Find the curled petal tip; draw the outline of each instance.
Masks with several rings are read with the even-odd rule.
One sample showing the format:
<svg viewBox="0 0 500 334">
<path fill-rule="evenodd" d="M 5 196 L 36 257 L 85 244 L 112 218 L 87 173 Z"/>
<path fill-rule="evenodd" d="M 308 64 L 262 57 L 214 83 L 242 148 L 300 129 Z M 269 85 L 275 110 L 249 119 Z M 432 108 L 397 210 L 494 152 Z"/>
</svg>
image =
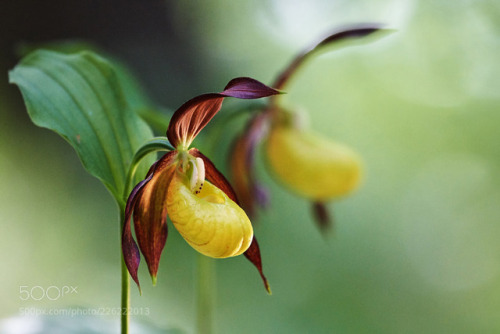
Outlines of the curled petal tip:
<svg viewBox="0 0 500 334">
<path fill-rule="evenodd" d="M 140 262 L 140 254 L 137 245 L 132 236 L 130 222 L 130 213 L 125 220 L 122 235 L 122 248 L 123 260 L 132 278 L 137 285 L 140 291 L 140 285 L 138 277 L 138 269 Z"/>
<path fill-rule="evenodd" d="M 155 275 L 151 275 L 152 283 L 153 286 L 156 286 L 157 280 L 157 276 Z"/>
<path fill-rule="evenodd" d="M 327 236 L 333 229 L 333 219 L 328 209 L 324 203 L 319 201 L 314 201 L 312 205 L 313 214 L 318 227 L 323 235 L 323 236 Z"/>
<path fill-rule="evenodd" d="M 268 282 L 267 279 L 266 280 L 264 276 L 264 283 L 266 291 L 267 291 L 268 295 L 272 295 L 272 291 Z"/>
<path fill-rule="evenodd" d="M 255 237 L 255 235 L 250 246 L 244 254 L 247 259 L 255 266 L 259 273 L 264 284 L 265 288 L 269 295 L 270 293 L 271 295 L 271 290 L 268 281 L 263 272 L 262 264 L 259 246 Z"/>
<path fill-rule="evenodd" d="M 369 24 L 360 24 L 346 27 L 339 29 L 319 43 L 317 47 L 321 46 L 342 40 L 353 38 L 361 38 L 369 35 L 381 30 L 386 30 L 382 24 L 374 23 Z"/>
</svg>

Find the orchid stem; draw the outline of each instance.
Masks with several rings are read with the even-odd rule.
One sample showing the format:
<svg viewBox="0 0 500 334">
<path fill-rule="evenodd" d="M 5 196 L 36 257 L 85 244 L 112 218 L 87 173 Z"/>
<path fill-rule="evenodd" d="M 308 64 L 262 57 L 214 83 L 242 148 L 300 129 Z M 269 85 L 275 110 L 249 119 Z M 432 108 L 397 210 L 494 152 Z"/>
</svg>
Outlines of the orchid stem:
<svg viewBox="0 0 500 334">
<path fill-rule="evenodd" d="M 198 254 L 197 265 L 197 280 L 196 284 L 197 298 L 196 304 L 197 310 L 197 334 L 212 334 L 213 332 L 214 300 L 216 293 L 214 260 L 201 254 Z"/>
<path fill-rule="evenodd" d="M 130 282 L 128 270 L 125 264 L 122 251 L 121 254 L 121 310 L 120 314 L 121 326 L 121 334 L 129 334 L 129 323 L 130 319 L 129 315 L 130 303 Z M 124 206 L 120 205 L 120 241 L 121 239 L 121 234 L 123 229 L 124 211 Z"/>
<path fill-rule="evenodd" d="M 121 274 L 122 278 L 121 305 L 121 334 L 129 334 L 129 316 L 130 296 L 130 292 L 129 275 L 122 256 Z"/>
</svg>

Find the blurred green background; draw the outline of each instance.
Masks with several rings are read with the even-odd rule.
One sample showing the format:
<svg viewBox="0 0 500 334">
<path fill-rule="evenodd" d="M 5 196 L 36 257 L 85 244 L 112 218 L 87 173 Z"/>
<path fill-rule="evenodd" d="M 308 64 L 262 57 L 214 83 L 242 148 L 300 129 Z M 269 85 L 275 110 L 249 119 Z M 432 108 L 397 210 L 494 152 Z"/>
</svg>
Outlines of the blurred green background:
<svg viewBox="0 0 500 334">
<path fill-rule="evenodd" d="M 331 204 L 337 222 L 334 235 L 323 239 L 311 218 L 309 204 L 279 187 L 260 163 L 259 174 L 271 191 L 272 206 L 258 218 L 255 230 L 274 295 L 267 296 L 255 269 L 243 257 L 217 261 L 216 333 L 500 333 L 500 71 L 500 3 L 496 1 L 335 0 L 209 1 L 45 1 L 3 1 L 0 5 L 0 100 L 0 264 L 0 319 L 18 317 L 27 307 L 45 310 L 73 307 L 111 308 L 120 306 L 118 209 L 103 186 L 85 172 L 72 149 L 57 135 L 30 123 L 17 87 L 8 84 L 7 71 L 16 65 L 21 46 L 64 39 L 91 41 L 130 66 L 154 101 L 172 111 L 192 96 L 221 89 L 233 77 L 250 76 L 269 84 L 297 52 L 339 26 L 360 22 L 380 22 L 398 31 L 374 42 L 320 54 L 305 65 L 287 89 L 286 103 L 300 106 L 309 112 L 311 126 L 317 131 L 351 146 L 363 155 L 366 173 L 363 187 L 352 196 Z M 171 226 L 156 287 L 151 287 L 145 268 L 141 267 L 143 295 L 132 289 L 132 307 L 148 309 L 149 315 L 132 316 L 134 322 L 193 332 L 195 303 L 194 287 L 196 254 Z M 21 300 L 20 287 L 78 286 L 78 293 L 53 300 Z M 216 165 L 226 168 L 223 149 L 215 155 Z M 100 320 L 117 321 L 117 317 L 102 316 Z M 224 108 L 243 104 L 230 102 Z"/>
</svg>

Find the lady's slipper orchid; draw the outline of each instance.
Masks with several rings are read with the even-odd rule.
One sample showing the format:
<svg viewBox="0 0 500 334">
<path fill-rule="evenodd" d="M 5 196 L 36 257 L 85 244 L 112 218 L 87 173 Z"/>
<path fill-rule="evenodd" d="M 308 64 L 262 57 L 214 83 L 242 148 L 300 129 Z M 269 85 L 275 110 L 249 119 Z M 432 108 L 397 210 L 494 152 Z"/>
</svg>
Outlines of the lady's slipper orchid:
<svg viewBox="0 0 500 334">
<path fill-rule="evenodd" d="M 267 281 L 263 275 L 259 247 L 253 233 L 252 225 L 244 211 L 239 207 L 237 198 L 230 184 L 209 159 L 198 150 L 190 147 L 193 140 L 219 110 L 225 97 L 233 97 L 243 99 L 255 99 L 278 94 L 279 92 L 251 78 L 237 78 L 230 81 L 223 92 L 200 95 L 183 104 L 173 115 L 167 131 L 168 139 L 175 149 L 167 153 L 151 167 L 145 179 L 135 186 L 127 201 L 122 239 L 122 248 L 125 262 L 130 274 L 139 287 L 139 282 L 137 274 L 141 251 L 146 261 L 154 284 L 155 283 L 160 257 L 167 238 L 167 214 L 185 240 L 195 249 L 204 255 L 216 258 L 223 258 L 244 254 L 257 268 L 269 292 Z M 132 236 L 131 221 L 132 215 L 138 247 Z"/>
<path fill-rule="evenodd" d="M 242 206 L 251 217 L 256 212 L 256 204 L 262 204 L 262 187 L 258 184 L 253 171 L 254 156 L 256 149 L 260 142 L 265 140 L 268 161 L 274 175 L 291 190 L 312 201 L 315 216 L 321 228 L 326 229 L 330 224 L 330 219 L 324 202 L 347 194 L 357 187 L 361 178 L 361 160 L 357 154 L 348 147 L 344 145 L 319 136 L 306 129 L 296 121 L 297 115 L 278 105 L 276 98 L 272 98 L 267 106 L 253 117 L 249 122 L 243 134 L 236 140 L 231 157 L 231 170 L 233 175 L 235 189 L 242 202 Z M 339 31 L 327 37 L 319 43 L 299 54 L 278 77 L 273 86 L 277 89 L 282 89 L 299 67 L 319 49 L 334 42 L 346 39 L 363 37 L 380 30 L 378 26 L 358 26 L 351 29 Z"/>
</svg>

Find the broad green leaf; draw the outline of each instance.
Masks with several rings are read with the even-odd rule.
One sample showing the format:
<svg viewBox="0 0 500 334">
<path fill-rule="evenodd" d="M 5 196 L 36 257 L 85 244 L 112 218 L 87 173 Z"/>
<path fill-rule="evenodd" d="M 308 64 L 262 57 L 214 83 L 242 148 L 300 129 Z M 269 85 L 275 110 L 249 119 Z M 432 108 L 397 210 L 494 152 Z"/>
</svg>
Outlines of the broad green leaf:
<svg viewBox="0 0 500 334">
<path fill-rule="evenodd" d="M 169 124 L 170 116 L 173 112 L 162 107 L 157 106 L 148 96 L 140 83 L 126 64 L 121 61 L 92 43 L 84 40 L 71 40 L 62 40 L 45 43 L 25 44 L 20 44 L 17 49 L 17 54 L 23 57 L 38 49 L 44 49 L 59 52 L 66 54 L 71 54 L 83 51 L 91 51 L 104 57 L 113 64 L 113 67 L 126 98 L 127 102 L 135 112 L 159 133 L 164 134 Z"/>
<path fill-rule="evenodd" d="M 126 97 L 118 76 L 112 64 L 108 61 L 92 52 L 85 51 L 73 54 L 65 54 L 44 50 L 38 50 L 25 57 L 9 74 L 10 82 L 15 84 L 20 88 L 30 117 L 36 125 L 50 129 L 58 133 L 73 146 L 89 173 L 100 179 L 118 201 L 123 202 L 125 180 L 130 163 L 135 152 L 143 143 L 152 138 L 152 131 L 146 124 L 133 110 L 130 102 Z M 142 176 L 146 175 L 148 162 L 139 167 L 137 175 Z M 149 164 L 153 163 L 150 156 Z"/>
</svg>

